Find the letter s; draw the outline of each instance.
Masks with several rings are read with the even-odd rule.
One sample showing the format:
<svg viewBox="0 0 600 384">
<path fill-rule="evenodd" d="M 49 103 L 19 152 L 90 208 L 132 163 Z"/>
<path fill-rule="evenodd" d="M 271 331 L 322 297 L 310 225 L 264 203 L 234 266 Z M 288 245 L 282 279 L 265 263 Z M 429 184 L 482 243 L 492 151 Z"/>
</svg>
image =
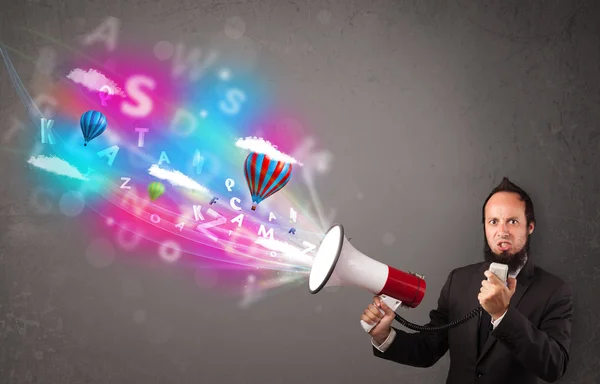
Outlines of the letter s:
<svg viewBox="0 0 600 384">
<path fill-rule="evenodd" d="M 125 86 L 126 91 L 130 98 L 138 102 L 137 105 L 129 103 L 128 101 L 124 101 L 121 108 L 122 112 L 132 117 L 139 117 L 139 118 L 147 116 L 152 110 L 153 104 L 151 98 L 140 89 L 145 86 L 151 90 L 155 88 L 156 84 L 154 80 L 146 76 L 140 75 L 136 75 L 127 79 Z"/>
<path fill-rule="evenodd" d="M 238 113 L 240 109 L 241 102 L 245 101 L 246 97 L 244 92 L 238 89 L 231 89 L 227 91 L 226 98 L 229 104 L 224 101 L 220 101 L 220 107 L 223 112 L 230 115 Z"/>
</svg>

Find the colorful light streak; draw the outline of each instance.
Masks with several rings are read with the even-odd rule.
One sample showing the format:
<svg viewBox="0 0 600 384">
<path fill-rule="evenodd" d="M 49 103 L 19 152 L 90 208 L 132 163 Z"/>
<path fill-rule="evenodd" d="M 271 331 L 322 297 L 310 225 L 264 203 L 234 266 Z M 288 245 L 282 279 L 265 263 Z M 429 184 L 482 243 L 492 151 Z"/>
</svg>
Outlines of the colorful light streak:
<svg viewBox="0 0 600 384">
<path fill-rule="evenodd" d="M 39 145 L 45 138 L 39 129 L 41 119 L 45 117 L 26 90 L 4 49 L 2 55 L 11 78 L 32 122 L 31 139 L 34 145 L 29 158 L 32 172 L 44 171 L 39 180 L 67 191 L 76 191 L 95 214 L 92 220 L 80 216 L 85 228 L 98 233 L 125 231 L 144 241 L 136 245 L 136 252 L 147 255 L 157 251 L 167 261 L 183 263 L 203 259 L 283 274 L 253 285 L 258 291 L 306 281 L 312 256 L 325 230 L 312 182 L 308 199 L 303 191 L 317 170 L 310 158 L 293 159 L 294 151 L 309 156 L 302 148 L 308 141 L 304 126 L 281 130 L 281 122 L 290 115 L 269 108 L 269 101 L 277 98 L 261 86 L 259 73 L 239 78 L 232 63 L 214 64 L 212 68 L 204 68 L 204 76 L 190 83 L 182 76 L 175 77 L 167 62 L 154 59 L 142 45 L 123 44 L 123 48 L 104 52 L 81 52 L 62 59 L 62 67 L 67 69 L 59 81 L 43 89 L 42 96 L 56 101 L 51 132 L 55 141 Z M 283 189 L 260 204 L 254 213 L 250 209 L 252 203 L 244 176 L 243 163 L 250 149 L 277 153 L 295 164 L 291 182 Z M 79 124 L 80 115 L 91 109 L 101 111 L 109 121 L 106 131 L 84 147 Z M 158 180 L 165 182 L 166 193 L 152 203 L 146 191 L 148 183 Z M 319 221 L 312 217 L 311 209 L 319 213 Z M 110 60 L 112 68 L 101 66 Z M 94 73 L 93 81 L 84 77 Z"/>
</svg>

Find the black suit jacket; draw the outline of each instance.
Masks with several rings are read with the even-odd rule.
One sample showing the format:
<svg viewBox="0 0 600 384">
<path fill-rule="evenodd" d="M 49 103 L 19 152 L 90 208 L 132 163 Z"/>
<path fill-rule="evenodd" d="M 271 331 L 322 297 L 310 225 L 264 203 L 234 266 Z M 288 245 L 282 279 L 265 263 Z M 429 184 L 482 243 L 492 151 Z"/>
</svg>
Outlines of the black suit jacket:
<svg viewBox="0 0 600 384">
<path fill-rule="evenodd" d="M 489 334 L 486 344 L 478 356 L 478 317 L 449 330 L 436 333 L 408 333 L 394 327 L 396 334 L 394 341 L 384 353 L 373 347 L 374 356 L 403 364 L 418 367 L 430 367 L 449 351 L 450 365 L 446 383 L 457 384 L 479 383 L 494 384 L 522 384 L 537 383 L 537 377 L 549 382 L 555 382 L 565 374 L 568 364 L 571 339 L 572 307 L 572 290 L 564 281 L 536 266 L 529 260 L 517 276 L 517 286 L 506 314 L 498 326 Z M 430 325 L 439 325 L 458 320 L 480 305 L 477 298 L 485 272 L 490 267 L 488 262 L 474 264 L 453 270 L 449 275 L 438 300 L 438 308 L 430 312 Z"/>
</svg>

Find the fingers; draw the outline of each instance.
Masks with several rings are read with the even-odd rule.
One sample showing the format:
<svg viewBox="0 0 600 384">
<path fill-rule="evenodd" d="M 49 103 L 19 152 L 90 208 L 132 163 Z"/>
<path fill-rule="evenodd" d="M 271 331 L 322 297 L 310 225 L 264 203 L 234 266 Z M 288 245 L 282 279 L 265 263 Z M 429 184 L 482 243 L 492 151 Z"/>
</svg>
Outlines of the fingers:
<svg viewBox="0 0 600 384">
<path fill-rule="evenodd" d="M 369 324 L 372 324 L 379 321 L 383 316 L 379 310 L 374 304 L 370 304 L 361 316 L 361 319 Z"/>
<path fill-rule="evenodd" d="M 383 315 L 379 309 L 378 307 L 377 307 L 373 304 L 369 304 L 369 305 L 365 311 L 365 312 L 369 312 L 373 317 L 374 315 L 374 319 L 380 319 L 384 316 Z"/>
<path fill-rule="evenodd" d="M 486 270 L 484 274 L 488 279 L 487 281 L 492 284 L 495 285 L 503 285 L 502 281 L 492 272 L 488 270 Z"/>
<path fill-rule="evenodd" d="M 480 304 L 481 305 L 487 304 L 491 300 L 491 296 L 489 294 L 485 293 L 479 293 L 477 297 L 478 301 Z"/>
<path fill-rule="evenodd" d="M 486 280 L 483 280 L 482 283 L 480 290 L 480 292 L 485 294 L 493 292 L 496 290 L 496 287 Z"/>
<path fill-rule="evenodd" d="M 496 287 L 495 287 L 489 282 L 485 280 L 484 280 L 481 287 L 478 296 L 478 298 L 480 302 L 488 300 L 489 298 L 490 297 L 494 295 L 496 291 Z"/>
<path fill-rule="evenodd" d="M 369 305 L 363 314 L 363 318 L 362 316 L 361 319 L 370 324 L 372 324 L 368 322 L 378 322 L 386 316 L 394 318 L 395 316 L 395 312 L 378 296 L 374 296 L 373 303 Z"/>
<path fill-rule="evenodd" d="M 482 282 L 481 292 L 488 291 L 496 292 L 494 291 L 496 291 L 505 289 L 506 285 L 503 284 L 500 280 L 496 278 L 499 284 L 493 283 L 492 281 L 484 280 Z"/>
<path fill-rule="evenodd" d="M 372 325 L 378 322 L 380 320 L 374 319 L 373 319 L 369 316 L 368 316 L 363 313 L 361 316 L 361 320 L 367 323 L 367 324 Z"/>
<path fill-rule="evenodd" d="M 373 304 L 369 304 L 368 308 L 367 306 L 367 310 L 369 310 L 374 315 L 378 317 L 382 317 L 383 316 L 379 307 L 378 307 Z"/>
<path fill-rule="evenodd" d="M 375 305 L 380 306 L 382 302 L 381 298 L 378 296 L 374 296 L 373 301 Z"/>
</svg>

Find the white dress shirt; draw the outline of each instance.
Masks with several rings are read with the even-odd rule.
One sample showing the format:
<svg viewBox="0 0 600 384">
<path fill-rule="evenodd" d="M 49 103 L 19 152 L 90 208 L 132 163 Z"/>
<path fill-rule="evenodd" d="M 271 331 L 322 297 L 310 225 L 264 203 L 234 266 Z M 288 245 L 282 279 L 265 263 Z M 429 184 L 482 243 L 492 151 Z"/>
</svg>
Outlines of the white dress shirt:
<svg viewBox="0 0 600 384">
<path fill-rule="evenodd" d="M 379 344 L 371 337 L 371 341 L 372 345 L 380 351 L 385 352 L 393 342 L 395 338 L 396 334 L 395 330 L 391 327 L 391 332 L 383 343 Z M 506 312 L 504 314 L 494 321 L 494 320 L 491 321 L 494 329 L 499 325 L 504 316 L 505 316 Z M 510 277 L 516 278 L 520 271 L 522 267 L 517 269 L 515 273 L 509 274 L 509 278 Z"/>
</svg>

